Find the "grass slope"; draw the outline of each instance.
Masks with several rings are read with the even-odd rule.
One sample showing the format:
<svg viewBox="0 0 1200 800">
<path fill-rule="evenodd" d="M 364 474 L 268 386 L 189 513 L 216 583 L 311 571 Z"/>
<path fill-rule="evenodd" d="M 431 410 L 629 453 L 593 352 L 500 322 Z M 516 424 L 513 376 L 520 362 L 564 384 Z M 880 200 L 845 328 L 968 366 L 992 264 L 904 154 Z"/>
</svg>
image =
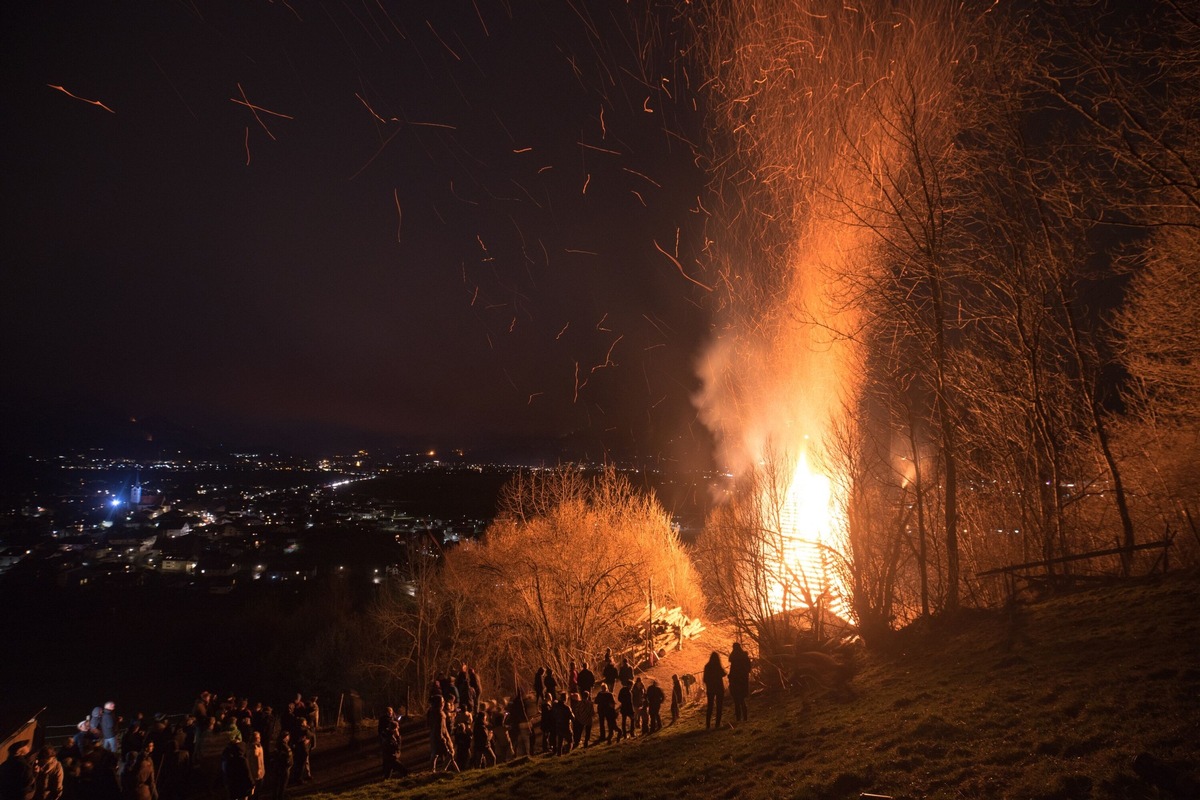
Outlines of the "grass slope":
<svg viewBox="0 0 1200 800">
<path fill-rule="evenodd" d="M 1200 581 L 1193 575 L 1073 594 L 1023 608 L 1020 614 L 969 613 L 952 625 L 943 622 L 904 630 L 886 653 L 866 654 L 851 698 L 816 692 L 806 696 L 752 697 L 749 722 L 715 731 L 703 730 L 703 709 L 693 702 L 679 723 L 645 739 L 577 751 L 561 758 L 538 756 L 529 763 L 449 776 L 422 774 L 337 795 L 340 800 L 487 798 L 772 798 L 856 798 L 864 792 L 903 798 L 1132 798 L 1185 797 L 1190 791 L 1163 791 L 1134 774 L 1133 759 L 1142 752 L 1182 766 L 1195 778 L 1200 760 Z"/>
</svg>

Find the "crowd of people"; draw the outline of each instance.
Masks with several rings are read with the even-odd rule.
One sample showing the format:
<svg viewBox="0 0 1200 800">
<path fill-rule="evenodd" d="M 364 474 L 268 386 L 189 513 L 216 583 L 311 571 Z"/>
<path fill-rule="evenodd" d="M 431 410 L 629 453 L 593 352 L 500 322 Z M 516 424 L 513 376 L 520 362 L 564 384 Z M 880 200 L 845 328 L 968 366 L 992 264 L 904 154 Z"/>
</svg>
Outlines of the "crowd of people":
<svg viewBox="0 0 1200 800">
<path fill-rule="evenodd" d="M 221 700 L 209 692 L 200 692 L 190 713 L 173 721 L 160 713 L 151 718 L 139 713 L 126 720 L 118 715 L 114 701 L 95 708 L 60 749 L 46 745 L 32 755 L 28 742 L 15 742 L 0 769 L 0 800 L 245 800 L 268 793 L 273 800 L 284 800 L 289 788 L 312 781 L 311 755 L 316 746 L 321 710 L 316 696 L 305 699 L 300 693 L 278 714 L 270 706 L 232 697 Z M 484 700 L 479 675 L 467 664 L 432 681 L 425 720 L 429 728 L 431 768 L 436 772 L 480 768 L 538 753 L 561 756 L 575 749 L 652 735 L 663 727 L 662 708 L 667 704 L 672 725 L 677 721 L 694 678 L 672 675 L 669 691 L 652 678 L 643 679 L 625 657 L 617 661 L 608 650 L 594 672 L 587 662 L 570 662 L 564 676 L 545 666 L 534 672 L 531 692 L 520 687 L 507 699 Z M 746 720 L 751 662 L 745 650 L 735 642 L 725 669 L 720 654 L 713 651 L 702 673 L 707 700 L 706 728 L 721 726 L 727 678 L 737 720 Z M 407 710 L 388 708 L 378 717 L 378 739 L 383 779 L 408 774 L 402 760 L 401 725 Z M 349 747 L 356 750 L 362 700 L 353 692 L 348 710 Z"/>
<path fill-rule="evenodd" d="M 485 767 L 517 757 L 542 753 L 560 756 L 576 748 L 650 735 L 663 728 L 662 707 L 668 702 L 668 693 L 654 678 L 644 682 L 625 657 L 617 664 L 610 650 L 605 651 L 598 675 L 585 663 L 569 662 L 566 676 L 556 676 L 551 667 L 539 667 L 533 677 L 533 689 L 528 693 L 520 686 L 509 699 L 484 701 L 476 671 L 464 662 L 456 674 L 445 673 L 430 683 L 427 718 L 430 740 L 431 768 L 436 772 Z M 707 697 L 706 727 L 720 727 L 727 677 L 737 720 L 747 720 L 746 698 L 749 694 L 750 658 L 740 644 L 734 643 L 727 672 L 718 653 L 713 651 L 702 675 Z M 668 707 L 672 724 L 678 720 L 688 690 L 679 675 L 672 675 Z M 385 721 L 380 719 L 381 751 L 388 752 L 384 732 Z M 384 754 L 384 777 L 393 773 Z"/>
<path fill-rule="evenodd" d="M 151 718 L 139 712 L 127 720 L 118 715 L 114 701 L 96 707 L 61 747 L 43 746 L 35 755 L 29 752 L 29 741 L 19 741 L 10 746 L 8 759 L 0 767 L 0 800 L 180 800 L 203 797 L 243 800 L 266 793 L 283 800 L 289 787 L 312 780 L 310 755 L 316 746 L 316 733 L 320 718 L 319 698 L 297 695 L 280 714 L 264 704 L 232 697 L 222 700 L 207 691 L 199 694 L 190 713 L 174 720 L 158 713 Z"/>
</svg>

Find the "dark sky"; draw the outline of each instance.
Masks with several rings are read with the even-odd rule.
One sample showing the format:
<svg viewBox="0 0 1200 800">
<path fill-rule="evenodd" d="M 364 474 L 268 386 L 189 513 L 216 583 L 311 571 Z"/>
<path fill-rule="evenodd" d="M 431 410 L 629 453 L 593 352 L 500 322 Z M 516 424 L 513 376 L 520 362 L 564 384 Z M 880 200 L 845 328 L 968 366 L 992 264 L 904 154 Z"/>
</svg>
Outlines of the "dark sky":
<svg viewBox="0 0 1200 800">
<path fill-rule="evenodd" d="M 631 454 L 689 460 L 708 445 L 690 406 L 694 362 L 706 331 L 708 294 L 655 247 L 669 251 L 699 282 L 704 178 L 695 153 L 703 112 L 680 60 L 679 21 L 642 3 L 522 0 L 142 2 L 61 3 L 38 0 L 4 5 L 4 289 L 0 303 L 4 392 L 20 407 L 102 408 L 129 415 L 156 415 L 217 434 L 354 444 L 408 439 L 462 445 L 494 441 L 548 441 L 590 456 Z"/>
</svg>

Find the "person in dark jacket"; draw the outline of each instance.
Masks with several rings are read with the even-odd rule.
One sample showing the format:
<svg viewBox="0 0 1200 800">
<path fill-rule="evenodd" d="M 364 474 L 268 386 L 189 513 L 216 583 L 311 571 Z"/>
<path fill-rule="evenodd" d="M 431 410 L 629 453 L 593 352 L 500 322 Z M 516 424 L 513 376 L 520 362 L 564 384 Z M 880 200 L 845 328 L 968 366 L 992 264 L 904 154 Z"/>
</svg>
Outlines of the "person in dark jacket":
<svg viewBox="0 0 1200 800">
<path fill-rule="evenodd" d="M 573 740 L 573 728 L 575 721 L 575 716 L 568 702 L 566 693 L 559 693 L 552 707 L 552 712 L 554 719 L 554 732 L 553 751 L 555 755 L 563 755 L 571 751 Z"/>
<path fill-rule="evenodd" d="M 553 710 L 555 696 L 548 691 L 544 694 L 541 705 L 539 721 L 541 728 L 541 753 L 549 752 L 554 748 L 556 719 Z"/>
<path fill-rule="evenodd" d="M 492 746 L 493 737 L 492 732 L 489 728 L 486 713 L 477 712 L 474 716 L 472 735 L 472 766 L 479 768 L 494 765 L 498 762 Z"/>
<path fill-rule="evenodd" d="M 311 756 L 312 744 L 308 729 L 307 719 L 301 718 L 291 739 L 291 745 L 293 756 L 293 769 L 292 784 L 312 781 L 311 764 Z"/>
<path fill-rule="evenodd" d="M 652 680 L 646 690 L 646 702 L 649 716 L 648 725 L 649 732 L 655 732 L 661 729 L 662 725 L 661 714 L 661 706 L 665 700 L 665 694 L 662 689 L 658 684 L 656 680 Z"/>
<path fill-rule="evenodd" d="M 618 678 L 624 686 L 631 686 L 634 681 L 634 672 L 633 668 L 629 663 L 627 657 L 622 657 L 621 663 L 618 669 Z"/>
<path fill-rule="evenodd" d="M 407 770 L 401 762 L 401 751 L 402 741 L 399 721 L 392 707 L 387 707 L 378 722 L 378 731 L 383 779 L 388 780 L 395 772 L 401 777 L 407 774 Z"/>
<path fill-rule="evenodd" d="M 599 719 L 599 740 L 610 743 L 617 730 L 617 702 L 608 683 L 600 683 L 600 688 L 596 696 L 596 706 Z"/>
<path fill-rule="evenodd" d="M 545 689 L 544 685 L 545 667 L 539 666 L 534 675 L 533 684 L 536 701 L 540 704 L 543 698 Z"/>
<path fill-rule="evenodd" d="M 109 700 L 104 706 L 99 725 L 100 735 L 103 747 L 110 752 L 115 754 L 119 754 L 118 725 L 119 720 L 115 713 L 115 702 Z"/>
<path fill-rule="evenodd" d="M 35 771 L 29 755 L 30 749 L 28 740 L 21 740 L 9 745 L 7 760 L 0 767 L 0 800 L 33 800 L 35 792 Z"/>
<path fill-rule="evenodd" d="M 294 770 L 294 757 L 290 742 L 291 734 L 289 730 L 285 728 L 280 733 L 277 746 L 271 757 L 271 781 L 274 800 L 283 800 L 286 796 L 286 791 L 291 782 L 291 777 Z"/>
<path fill-rule="evenodd" d="M 587 662 L 582 662 L 577 679 L 577 687 L 580 694 L 588 693 L 590 695 L 595 686 L 595 674 L 590 670 Z"/>
<path fill-rule="evenodd" d="M 748 720 L 748 713 L 746 705 L 746 699 L 749 693 L 749 679 L 751 668 L 751 661 L 749 655 L 742 647 L 740 643 L 734 642 L 729 658 L 729 690 L 735 707 L 735 720 L 739 721 Z"/>
<path fill-rule="evenodd" d="M 670 712 L 671 713 L 672 725 L 678 721 L 679 714 L 684 701 L 683 687 L 678 674 L 672 675 L 672 688 Z"/>
<path fill-rule="evenodd" d="M 221 761 L 221 772 L 230 800 L 244 800 L 252 795 L 254 787 L 254 781 L 251 775 L 243 746 L 240 741 L 232 741 L 223 751 Z"/>
<path fill-rule="evenodd" d="M 713 651 L 703 671 L 703 678 L 706 689 L 707 698 L 706 729 L 711 728 L 714 706 L 716 713 L 716 726 L 720 728 L 724 697 L 724 679 L 726 672 L 721 663 L 719 653 Z"/>
<path fill-rule="evenodd" d="M 619 675 L 619 671 L 616 665 L 613 661 L 610 655 L 606 655 L 605 662 L 602 667 L 602 676 L 604 681 L 608 686 L 610 691 L 615 688 Z"/>
<path fill-rule="evenodd" d="M 617 737 L 618 741 L 627 736 L 632 736 L 635 731 L 635 708 L 633 704 L 632 691 L 630 684 L 624 684 L 617 695 L 617 699 L 620 715 L 620 724 Z"/>
<path fill-rule="evenodd" d="M 590 741 L 595 713 L 589 692 L 585 691 L 572 695 L 571 702 L 572 710 L 575 716 L 574 732 L 574 747 L 588 747 Z"/>
</svg>

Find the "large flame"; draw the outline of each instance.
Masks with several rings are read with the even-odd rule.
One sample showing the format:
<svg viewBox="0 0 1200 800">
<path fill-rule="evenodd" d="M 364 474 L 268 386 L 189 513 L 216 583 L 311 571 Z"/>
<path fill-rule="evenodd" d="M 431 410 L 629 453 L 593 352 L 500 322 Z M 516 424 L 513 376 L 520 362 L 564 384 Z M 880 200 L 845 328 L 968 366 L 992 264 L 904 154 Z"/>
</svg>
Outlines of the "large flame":
<svg viewBox="0 0 1200 800">
<path fill-rule="evenodd" d="M 851 613 L 846 588 L 840 573 L 834 566 L 835 553 L 843 552 L 847 529 L 844 507 L 835 496 L 834 485 L 829 477 L 813 471 L 808 464 L 806 452 L 801 451 L 792 479 L 784 495 L 779 518 L 779 578 L 771 592 L 772 607 L 779 611 L 811 607 L 818 604 L 842 619 L 851 620 Z"/>
</svg>

